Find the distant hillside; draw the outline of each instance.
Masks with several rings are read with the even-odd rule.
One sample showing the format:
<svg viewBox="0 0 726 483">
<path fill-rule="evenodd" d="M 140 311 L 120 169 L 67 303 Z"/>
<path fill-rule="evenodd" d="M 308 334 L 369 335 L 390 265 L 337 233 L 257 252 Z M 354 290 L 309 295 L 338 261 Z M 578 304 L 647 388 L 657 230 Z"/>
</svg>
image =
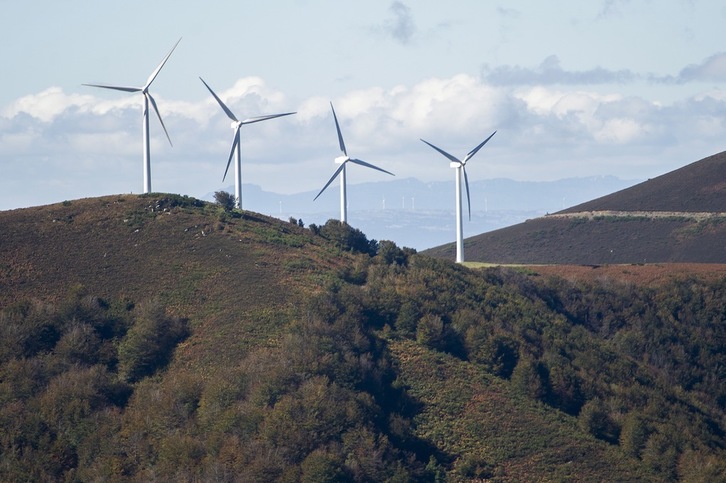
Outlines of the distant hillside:
<svg viewBox="0 0 726 483">
<path fill-rule="evenodd" d="M 685 166 L 681 168 L 614 193 L 564 210 L 560 213 L 570 213 L 611 210 L 620 211 L 696 212 L 726 212 L 726 151 Z"/>
<path fill-rule="evenodd" d="M 153 194 L 76 200 L 48 206 L 0 212 L 0 456 L 0 481 L 423 481 L 722 481 L 726 476 L 725 389 L 723 385 L 726 280 L 720 274 L 683 269 L 656 283 L 621 283 L 617 272 L 601 283 L 597 276 L 577 282 L 538 273 L 537 268 L 473 270 L 368 238 L 358 230 L 331 220 L 322 226 L 285 222 L 250 212 L 224 211 L 220 206 L 176 195 Z"/>
<path fill-rule="evenodd" d="M 519 224 L 465 239 L 466 260 L 500 263 L 535 263 L 580 264 L 684 262 L 705 263 L 726 263 L 726 153 L 721 153 L 688 165 L 680 169 L 617 192 L 544 217 L 532 219 Z M 453 259 L 455 247 L 453 243 L 425 251 L 429 255 Z"/>
<path fill-rule="evenodd" d="M 454 239 L 454 183 L 450 180 L 425 183 L 413 178 L 391 178 L 390 180 L 349 185 L 349 222 L 372 238 L 394 240 L 398 245 L 411 247 L 420 250 L 436 246 Z M 570 178 L 544 182 L 518 181 L 507 179 L 470 180 L 472 218 L 467 224 L 468 233 L 482 233 L 518 223 L 527 219 L 558 211 L 568 206 L 633 185 L 637 181 L 620 179 L 612 176 L 595 176 L 582 178 Z M 301 218 L 308 223 L 324 224 L 329 219 L 339 219 L 339 199 L 337 185 L 324 193 L 319 199 L 313 201 L 317 191 L 289 194 L 282 194 L 264 191 L 259 186 L 245 184 L 243 188 L 244 208 L 286 220 L 290 217 Z M 214 193 L 207 193 L 203 199 L 213 201 Z M 232 185 L 226 191 L 234 192 Z"/>
</svg>

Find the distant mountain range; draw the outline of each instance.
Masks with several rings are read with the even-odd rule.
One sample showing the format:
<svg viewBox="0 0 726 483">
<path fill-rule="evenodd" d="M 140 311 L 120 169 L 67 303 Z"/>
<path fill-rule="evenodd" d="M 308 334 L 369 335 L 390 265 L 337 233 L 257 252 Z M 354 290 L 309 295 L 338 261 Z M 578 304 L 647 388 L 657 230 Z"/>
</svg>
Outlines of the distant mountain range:
<svg viewBox="0 0 726 483">
<path fill-rule="evenodd" d="M 421 182 L 414 178 L 348 185 L 349 223 L 372 238 L 392 240 L 399 245 L 421 250 L 446 243 L 454 239 L 454 182 Z M 465 225 L 465 234 L 477 234 L 516 224 L 528 219 L 542 216 L 633 185 L 639 180 L 625 180 L 612 176 L 579 177 L 543 182 L 516 181 L 509 179 L 493 179 L 470 182 L 472 217 Z M 317 201 L 312 202 L 317 192 L 311 191 L 287 195 L 264 191 L 258 185 L 246 184 L 243 188 L 243 208 L 286 220 L 292 217 L 302 219 L 305 224 L 324 224 L 329 218 L 339 219 L 339 188 L 326 191 Z M 212 201 L 215 194 L 207 193 L 202 199 Z M 226 191 L 235 192 L 231 185 Z"/>
<path fill-rule="evenodd" d="M 466 260 L 499 263 L 584 264 L 688 262 L 726 263 L 726 152 L 708 157 L 679 169 L 628 188 L 554 213 L 508 227 L 471 237 L 465 240 Z M 452 243 L 426 251 L 430 255 L 453 259 L 455 247 Z"/>
</svg>

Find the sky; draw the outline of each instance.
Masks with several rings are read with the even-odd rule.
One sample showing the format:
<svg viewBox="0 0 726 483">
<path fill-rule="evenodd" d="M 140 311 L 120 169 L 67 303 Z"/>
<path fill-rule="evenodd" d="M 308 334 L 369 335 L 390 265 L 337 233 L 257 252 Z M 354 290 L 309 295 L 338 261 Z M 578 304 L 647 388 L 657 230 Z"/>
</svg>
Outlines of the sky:
<svg viewBox="0 0 726 483">
<path fill-rule="evenodd" d="M 335 170 L 334 158 L 340 154 L 330 104 L 334 104 L 349 154 L 404 177 L 428 181 L 454 180 L 447 160 L 420 141 L 421 137 L 460 158 L 496 130 L 494 138 L 466 165 L 470 181 L 499 178 L 534 181 L 605 175 L 629 179 L 650 179 L 726 149 L 726 46 L 722 33 L 726 18 L 726 5 L 708 0 L 564 0 L 552 3 L 538 1 L 422 0 L 349 2 L 309 0 L 187 2 L 183 0 L 100 2 L 93 0 L 35 1 L 0 0 L 0 211 L 88 197 L 142 191 L 141 95 L 88 87 L 84 83 L 142 85 L 178 39 L 182 40 L 150 88 L 172 141 L 170 146 L 155 115 L 150 119 L 152 190 L 200 197 L 231 186 L 232 177 L 222 180 L 232 141 L 230 122 L 199 79 L 201 75 L 239 118 L 294 111 L 298 114 L 242 127 L 242 182 L 259 185 L 266 191 L 288 194 L 319 190 Z M 386 180 L 387 174 L 353 165 L 348 171 L 348 184 Z M 321 203 L 337 203 L 338 189 L 331 186 L 320 198 Z"/>
</svg>

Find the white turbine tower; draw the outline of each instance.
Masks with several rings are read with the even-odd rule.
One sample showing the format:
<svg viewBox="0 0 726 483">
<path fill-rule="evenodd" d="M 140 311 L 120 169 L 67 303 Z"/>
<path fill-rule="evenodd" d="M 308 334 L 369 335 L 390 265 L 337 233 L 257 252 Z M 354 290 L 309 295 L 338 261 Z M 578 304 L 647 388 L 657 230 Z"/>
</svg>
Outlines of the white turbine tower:
<svg viewBox="0 0 726 483">
<path fill-rule="evenodd" d="M 450 166 L 456 169 L 456 223 L 457 241 L 456 262 L 460 263 L 464 261 L 463 232 L 462 215 L 461 188 L 461 178 L 462 172 L 465 182 L 467 201 L 470 221 L 471 217 L 471 212 L 468 179 L 465 168 L 467 161 L 475 155 L 496 133 L 496 131 L 481 143 L 467 154 L 462 161 L 439 148 L 422 139 L 422 141 L 443 155 L 451 161 Z"/>
<path fill-rule="evenodd" d="M 95 84 L 84 84 L 82 85 L 134 93 L 140 91 L 143 95 L 143 117 L 142 124 L 143 146 L 143 174 L 144 178 L 143 193 L 147 193 L 151 192 L 151 174 L 150 157 L 149 134 L 149 102 L 157 115 L 163 129 L 171 146 L 172 144 L 170 138 L 159 112 L 156 102 L 149 92 L 149 88 L 181 40 L 181 37 L 176 43 L 171 50 L 149 77 L 146 83 L 143 87 L 135 87 Z"/>
<path fill-rule="evenodd" d="M 395 176 L 394 174 L 364 161 L 349 157 L 345 146 L 335 111 L 331 102 L 331 109 L 333 114 L 337 132 L 340 149 L 343 155 L 335 158 L 335 163 L 340 165 L 336 171 L 314 199 L 315 201 L 340 173 L 341 177 L 340 180 L 341 186 L 341 217 L 340 221 L 347 224 L 347 205 L 346 182 L 346 164 L 349 162 L 370 168 Z"/>
<path fill-rule="evenodd" d="M 206 82 L 200 76 L 200 79 L 210 92 L 228 117 L 232 120 L 231 127 L 234 131 L 234 136 L 231 150 L 223 178 L 224 181 L 233 157 L 235 155 L 235 204 L 236 208 L 242 209 L 242 198 L 241 161 L 240 130 L 243 125 L 250 124 L 284 116 L 295 114 L 295 112 L 260 116 L 246 119 L 239 121 L 231 111 L 216 94 Z"/>
</svg>

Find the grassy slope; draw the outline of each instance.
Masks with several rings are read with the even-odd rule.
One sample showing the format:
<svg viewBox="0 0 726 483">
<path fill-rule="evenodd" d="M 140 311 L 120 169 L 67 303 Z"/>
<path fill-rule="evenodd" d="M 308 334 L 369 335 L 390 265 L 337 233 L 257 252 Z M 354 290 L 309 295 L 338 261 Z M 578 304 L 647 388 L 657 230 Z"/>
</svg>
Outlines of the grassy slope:
<svg viewBox="0 0 726 483">
<path fill-rule="evenodd" d="M 0 226 L 4 227 L 0 236 L 0 307 L 15 301 L 35 297 L 47 300 L 61 300 L 74 285 L 82 285 L 89 293 L 106 298 L 126 298 L 136 303 L 158 297 L 170 312 L 190 319 L 194 334 L 184 345 L 177 357 L 181 360 L 218 364 L 226 359 L 239 357 L 239 349 L 274 337 L 275 329 L 289 321 L 297 298 L 316 291 L 322 280 L 350 258 L 327 246 L 304 229 L 260 215 L 247 218 L 229 218 L 220 222 L 217 207 L 172 207 L 165 195 L 141 196 L 122 195 L 74 201 L 70 203 L 10 211 L 0 213 Z"/>
<path fill-rule="evenodd" d="M 574 479 L 581 481 L 601 481 L 605 476 L 612 481 L 647 481 L 653 478 L 632 460 L 624 457 L 617 449 L 582 433 L 577 426 L 575 418 L 519 396 L 510 390 L 509 384 L 483 371 L 481 367 L 442 353 L 430 351 L 410 341 L 391 343 L 391 349 L 400 365 L 402 379 L 412 396 L 419 400 L 424 408 L 416 418 L 418 436 L 432 442 L 436 447 L 459 460 L 454 466 L 453 476 L 459 478 L 460 468 L 468 462 L 487 468 L 485 476 L 503 480 L 530 481 L 558 481 Z"/>
</svg>

